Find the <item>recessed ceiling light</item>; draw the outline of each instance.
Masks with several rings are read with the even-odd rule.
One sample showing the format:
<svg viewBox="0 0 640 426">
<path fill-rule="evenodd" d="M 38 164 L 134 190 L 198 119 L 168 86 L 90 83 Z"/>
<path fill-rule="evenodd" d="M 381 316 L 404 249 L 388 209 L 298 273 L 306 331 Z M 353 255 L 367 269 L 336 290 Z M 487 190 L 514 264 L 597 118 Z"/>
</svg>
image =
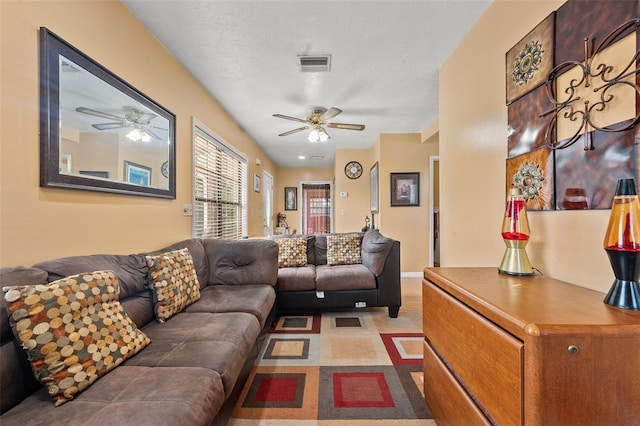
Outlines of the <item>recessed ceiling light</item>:
<svg viewBox="0 0 640 426">
<path fill-rule="evenodd" d="M 299 155 L 298 158 L 298 159 L 303 160 L 307 158 L 303 155 Z"/>
</svg>

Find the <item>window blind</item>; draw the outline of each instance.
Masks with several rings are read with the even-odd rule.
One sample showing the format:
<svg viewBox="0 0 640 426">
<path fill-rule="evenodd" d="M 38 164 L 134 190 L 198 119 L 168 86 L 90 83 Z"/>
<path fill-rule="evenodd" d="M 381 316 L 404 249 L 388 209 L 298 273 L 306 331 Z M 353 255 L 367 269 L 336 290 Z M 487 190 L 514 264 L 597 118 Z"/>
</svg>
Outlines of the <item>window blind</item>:
<svg viewBox="0 0 640 426">
<path fill-rule="evenodd" d="M 247 159 L 230 146 L 199 126 L 194 124 L 194 194 L 193 217 L 193 236 L 199 238 L 239 239 L 247 235 Z"/>
</svg>

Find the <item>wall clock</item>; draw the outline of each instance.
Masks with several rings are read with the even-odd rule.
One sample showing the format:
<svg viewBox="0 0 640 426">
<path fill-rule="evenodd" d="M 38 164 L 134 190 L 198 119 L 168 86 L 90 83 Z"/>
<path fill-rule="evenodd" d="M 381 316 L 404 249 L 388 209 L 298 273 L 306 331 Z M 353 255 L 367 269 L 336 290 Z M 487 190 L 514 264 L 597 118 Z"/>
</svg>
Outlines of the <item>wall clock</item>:
<svg viewBox="0 0 640 426">
<path fill-rule="evenodd" d="M 164 177 L 167 178 L 169 177 L 169 165 L 168 161 L 165 161 L 161 166 L 161 172 Z"/>
<path fill-rule="evenodd" d="M 348 178 L 353 179 L 358 179 L 362 174 L 362 167 L 360 163 L 356 161 L 352 161 L 348 163 L 347 163 L 345 167 L 345 173 Z"/>
</svg>

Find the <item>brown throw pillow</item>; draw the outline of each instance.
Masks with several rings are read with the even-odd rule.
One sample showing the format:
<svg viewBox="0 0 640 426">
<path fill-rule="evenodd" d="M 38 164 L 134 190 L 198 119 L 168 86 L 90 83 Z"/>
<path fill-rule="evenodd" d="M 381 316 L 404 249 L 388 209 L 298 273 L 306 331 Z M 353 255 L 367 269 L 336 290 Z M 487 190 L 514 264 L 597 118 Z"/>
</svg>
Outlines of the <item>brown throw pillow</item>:
<svg viewBox="0 0 640 426">
<path fill-rule="evenodd" d="M 111 270 L 73 275 L 47 284 L 3 287 L 4 295 L 13 332 L 25 351 L 37 380 L 43 384 L 57 406 L 69 401 L 104 375 L 149 344 L 150 340 L 130 319 L 119 302 L 120 284 Z"/>
<path fill-rule="evenodd" d="M 307 262 L 307 239 L 304 237 L 297 237 L 293 238 L 279 238 L 275 239 L 279 246 L 278 263 L 278 268 L 306 266 Z"/>
<path fill-rule="evenodd" d="M 150 285 L 154 299 L 156 317 L 158 321 L 162 323 L 188 306 L 200 299 L 200 287 L 193 260 L 187 248 L 168 252 L 153 256 L 146 256 L 151 280 Z"/>
<path fill-rule="evenodd" d="M 345 234 L 327 234 L 327 264 L 331 266 L 339 265 L 362 264 L 361 247 L 362 233 L 347 233 Z"/>
</svg>

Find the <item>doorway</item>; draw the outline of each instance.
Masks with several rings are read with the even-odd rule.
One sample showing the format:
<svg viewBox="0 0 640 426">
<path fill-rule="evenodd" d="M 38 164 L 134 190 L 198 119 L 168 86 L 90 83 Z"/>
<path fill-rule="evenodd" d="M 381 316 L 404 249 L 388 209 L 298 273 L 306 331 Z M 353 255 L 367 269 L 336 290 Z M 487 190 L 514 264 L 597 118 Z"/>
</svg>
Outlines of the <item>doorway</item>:
<svg viewBox="0 0 640 426">
<path fill-rule="evenodd" d="M 313 234 L 330 233 L 332 228 L 332 187 L 330 182 L 301 182 L 302 203 L 301 216 L 301 228 L 302 233 L 311 235 Z"/>
<path fill-rule="evenodd" d="M 440 223 L 439 200 L 439 156 L 430 156 L 430 165 L 429 170 L 430 176 L 429 183 L 430 187 L 429 194 L 429 212 L 430 218 L 429 225 L 429 266 L 440 266 Z"/>
<path fill-rule="evenodd" d="M 263 231 L 264 235 L 269 236 L 273 234 L 273 195 L 274 189 L 273 180 L 273 176 L 267 172 L 263 170 Z"/>
</svg>

